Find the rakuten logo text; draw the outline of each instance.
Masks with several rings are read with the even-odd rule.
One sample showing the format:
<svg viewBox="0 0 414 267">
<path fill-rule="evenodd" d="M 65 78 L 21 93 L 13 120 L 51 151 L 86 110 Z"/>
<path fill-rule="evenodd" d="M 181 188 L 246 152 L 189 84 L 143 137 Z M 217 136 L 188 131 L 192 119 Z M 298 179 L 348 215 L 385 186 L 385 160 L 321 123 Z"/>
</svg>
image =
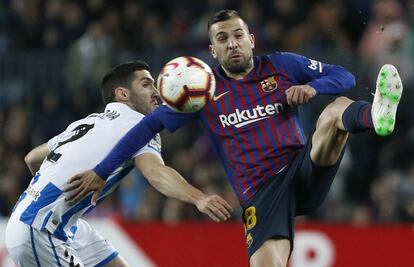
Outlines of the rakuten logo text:
<svg viewBox="0 0 414 267">
<path fill-rule="evenodd" d="M 219 118 L 223 128 L 230 126 L 234 126 L 239 128 L 254 122 L 269 118 L 270 117 L 275 114 L 277 114 L 283 111 L 283 105 L 280 103 L 276 103 L 272 104 L 269 104 L 265 106 L 259 105 L 249 110 L 243 110 L 235 109 L 235 112 L 226 115 L 220 113 Z"/>
</svg>

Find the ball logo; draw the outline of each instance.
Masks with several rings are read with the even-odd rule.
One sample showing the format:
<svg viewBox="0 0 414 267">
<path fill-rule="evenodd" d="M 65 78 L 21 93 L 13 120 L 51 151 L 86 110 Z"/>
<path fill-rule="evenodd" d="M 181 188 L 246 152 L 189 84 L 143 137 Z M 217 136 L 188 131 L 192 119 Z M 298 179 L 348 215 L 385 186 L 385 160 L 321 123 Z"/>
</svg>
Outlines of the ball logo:
<svg viewBox="0 0 414 267">
<path fill-rule="evenodd" d="M 172 69 L 176 69 L 179 65 L 178 63 L 173 62 L 171 63 L 166 64 L 166 66 L 172 66 L 171 70 Z"/>
</svg>

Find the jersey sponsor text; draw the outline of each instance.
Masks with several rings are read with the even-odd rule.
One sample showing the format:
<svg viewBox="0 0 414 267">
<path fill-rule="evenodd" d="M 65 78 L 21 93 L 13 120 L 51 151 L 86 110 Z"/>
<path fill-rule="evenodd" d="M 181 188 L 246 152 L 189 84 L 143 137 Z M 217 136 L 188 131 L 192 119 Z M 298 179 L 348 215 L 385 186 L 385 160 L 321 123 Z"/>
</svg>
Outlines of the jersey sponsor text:
<svg viewBox="0 0 414 267">
<path fill-rule="evenodd" d="M 263 120 L 268 118 L 283 111 L 283 105 L 280 103 L 275 103 L 273 104 L 269 104 L 265 106 L 259 105 L 249 110 L 241 110 L 237 108 L 234 110 L 236 111 L 226 115 L 220 113 L 219 118 L 223 128 L 230 126 L 234 126 L 239 128 L 257 121 Z"/>
</svg>

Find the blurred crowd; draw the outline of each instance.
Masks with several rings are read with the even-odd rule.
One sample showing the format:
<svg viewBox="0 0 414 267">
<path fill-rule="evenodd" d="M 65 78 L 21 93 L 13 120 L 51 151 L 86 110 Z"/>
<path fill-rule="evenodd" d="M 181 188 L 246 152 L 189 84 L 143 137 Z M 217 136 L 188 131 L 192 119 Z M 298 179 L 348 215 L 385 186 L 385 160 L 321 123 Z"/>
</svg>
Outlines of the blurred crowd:
<svg viewBox="0 0 414 267">
<path fill-rule="evenodd" d="M 414 74 L 414 0 L 384 0 L 241 0 L 176 1 L 158 0 L 3 0 L 0 4 L 0 216 L 9 215 L 15 201 L 32 178 L 23 161 L 24 155 L 33 147 L 43 143 L 64 129 L 72 121 L 103 108 L 100 96 L 100 83 L 104 74 L 115 64 L 132 59 L 141 59 L 150 63 L 155 78 L 165 62 L 179 55 L 197 56 L 212 65 L 218 64 L 208 54 L 207 20 L 215 11 L 225 8 L 237 9 L 249 24 L 250 30 L 256 37 L 256 54 L 278 51 L 292 51 L 323 62 L 342 65 L 354 73 L 357 79 L 357 86 L 346 94 L 353 99 L 372 100 L 377 72 L 383 63 L 392 63 L 399 69 L 404 85 L 404 93 L 395 132 L 391 137 L 381 138 L 370 132 L 350 137 L 343 162 L 327 199 L 319 210 L 303 219 L 313 220 L 351 221 L 358 224 L 378 222 L 414 221 L 414 109 Z M 219 193 L 234 206 L 234 218 L 240 217 L 240 208 L 207 137 L 196 122 L 173 133 L 163 132 L 163 155 L 167 164 L 177 169 L 191 183 L 208 193 Z M 116 192 L 93 212 L 93 216 L 121 216 L 133 220 L 162 220 L 170 222 L 188 219 L 206 219 L 192 206 L 163 196 L 152 188 L 137 171 L 133 171 Z M 311 130 L 319 113 L 333 97 L 321 96 L 299 110 L 306 131 Z"/>
</svg>

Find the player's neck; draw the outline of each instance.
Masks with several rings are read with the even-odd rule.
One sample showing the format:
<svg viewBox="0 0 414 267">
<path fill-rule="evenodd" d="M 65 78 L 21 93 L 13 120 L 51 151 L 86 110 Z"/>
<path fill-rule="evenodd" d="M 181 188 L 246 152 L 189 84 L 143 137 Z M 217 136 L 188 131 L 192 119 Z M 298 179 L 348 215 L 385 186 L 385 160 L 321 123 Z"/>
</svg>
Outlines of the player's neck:
<svg viewBox="0 0 414 267">
<path fill-rule="evenodd" d="M 136 110 L 133 106 L 129 101 L 118 101 L 116 102 L 124 104 L 133 110 L 136 111 Z"/>
</svg>

